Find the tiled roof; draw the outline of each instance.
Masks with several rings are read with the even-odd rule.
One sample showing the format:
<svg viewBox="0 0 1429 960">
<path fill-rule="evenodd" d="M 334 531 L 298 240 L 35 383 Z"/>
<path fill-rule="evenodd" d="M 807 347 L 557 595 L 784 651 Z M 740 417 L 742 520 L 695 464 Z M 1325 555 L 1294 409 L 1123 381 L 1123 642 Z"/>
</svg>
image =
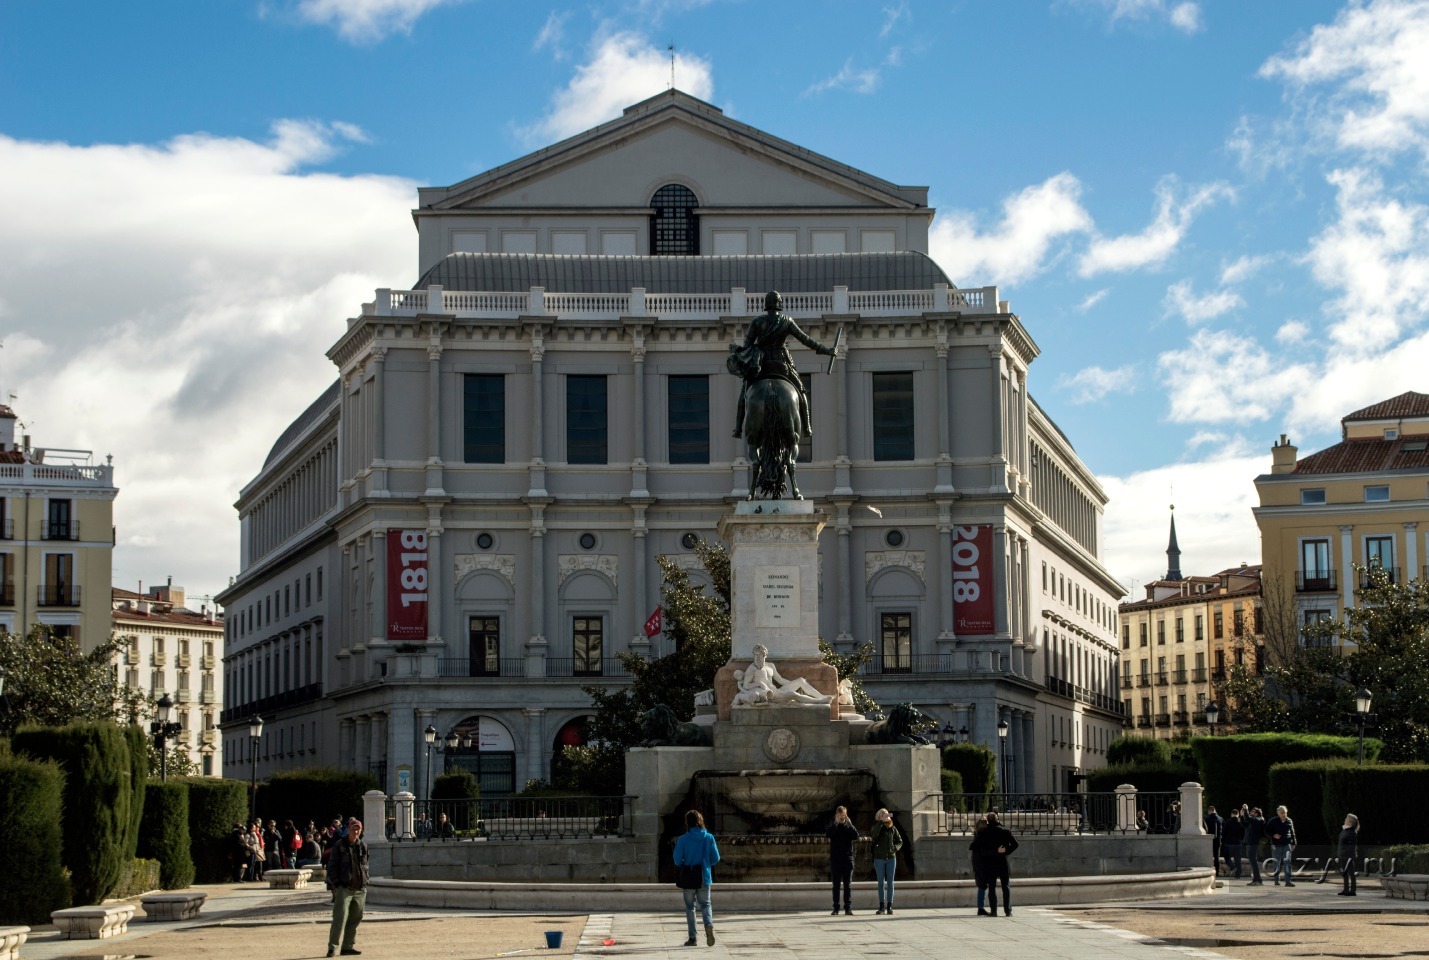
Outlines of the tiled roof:
<svg viewBox="0 0 1429 960">
<path fill-rule="evenodd" d="M 1410 437 L 1393 440 L 1386 440 L 1378 438 L 1350 439 L 1298 460 L 1293 473 L 1298 475 L 1351 473 L 1417 469 L 1429 469 L 1429 454 L 1424 437 Z M 1420 449 L 1405 449 L 1407 444 Z"/>
<path fill-rule="evenodd" d="M 0 451 L 0 463 L 21 464 L 25 462 L 25 457 L 23 451 L 17 449 L 15 450 L 8 450 Z"/>
<path fill-rule="evenodd" d="M 133 610 L 113 610 L 112 617 L 115 622 L 134 623 L 162 623 L 174 626 L 207 627 L 212 628 L 220 626 L 223 622 L 222 617 L 215 619 L 187 609 L 160 611 L 152 608 L 150 613 L 146 614 Z"/>
<path fill-rule="evenodd" d="M 0 404 L 0 418 L 9 419 L 18 419 L 12 408 L 4 404 Z"/>
<path fill-rule="evenodd" d="M 727 294 L 734 286 L 758 293 L 775 290 L 785 293 L 830 291 L 836 286 L 845 286 L 851 291 L 888 290 L 929 290 L 938 282 L 955 289 L 942 269 L 926 255 L 913 251 L 885 253 L 858 253 L 770 256 L 625 256 L 477 253 L 451 253 L 425 272 L 414 290 L 437 284 L 454 291 L 515 292 L 538 286 L 552 292 L 581 293 L 625 293 L 638 286 L 650 293 Z"/>
<path fill-rule="evenodd" d="M 1408 391 L 1395 397 L 1372 405 L 1345 416 L 1343 421 L 1372 420 L 1411 417 L 1429 416 L 1429 394 Z"/>
</svg>

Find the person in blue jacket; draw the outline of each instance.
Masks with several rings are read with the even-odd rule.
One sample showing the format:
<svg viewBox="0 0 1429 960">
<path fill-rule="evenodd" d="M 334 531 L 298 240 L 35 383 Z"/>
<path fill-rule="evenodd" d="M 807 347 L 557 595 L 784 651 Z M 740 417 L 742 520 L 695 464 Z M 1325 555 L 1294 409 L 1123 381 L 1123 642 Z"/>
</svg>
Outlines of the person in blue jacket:
<svg viewBox="0 0 1429 960">
<path fill-rule="evenodd" d="M 694 946 L 698 944 L 695 921 L 695 907 L 698 902 L 703 922 L 707 945 L 713 946 L 716 941 L 713 925 L 710 892 L 712 881 L 711 868 L 720 861 L 720 856 L 715 838 L 705 829 L 703 815 L 697 810 L 691 809 L 685 815 L 686 832 L 677 840 L 674 851 L 674 863 L 678 866 L 700 867 L 702 883 L 697 889 L 682 889 L 688 928 L 688 938 L 684 946 Z"/>
</svg>

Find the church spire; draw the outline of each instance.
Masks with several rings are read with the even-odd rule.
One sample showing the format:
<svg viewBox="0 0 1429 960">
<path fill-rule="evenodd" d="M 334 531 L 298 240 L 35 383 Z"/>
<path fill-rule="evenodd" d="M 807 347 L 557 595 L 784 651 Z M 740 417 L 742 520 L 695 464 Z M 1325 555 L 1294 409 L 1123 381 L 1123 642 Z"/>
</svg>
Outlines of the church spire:
<svg viewBox="0 0 1429 960">
<path fill-rule="evenodd" d="M 1183 579 L 1180 567 L 1180 551 L 1177 540 L 1174 516 L 1174 504 L 1171 505 L 1170 532 L 1167 550 L 1168 568 L 1165 579 L 1169 581 L 1178 581 Z"/>
</svg>

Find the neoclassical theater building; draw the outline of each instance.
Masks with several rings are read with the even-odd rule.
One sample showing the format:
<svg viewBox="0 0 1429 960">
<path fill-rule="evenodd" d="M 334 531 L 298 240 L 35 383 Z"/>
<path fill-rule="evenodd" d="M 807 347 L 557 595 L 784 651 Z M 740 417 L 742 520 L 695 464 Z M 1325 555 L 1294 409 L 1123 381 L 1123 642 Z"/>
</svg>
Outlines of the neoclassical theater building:
<svg viewBox="0 0 1429 960">
<path fill-rule="evenodd" d="M 583 737 L 587 685 L 627 683 L 617 653 L 679 657 L 666 638 L 643 628 L 660 602 L 659 556 L 671 556 L 701 578 L 691 550 L 749 490 L 745 446 L 731 435 L 740 385 L 724 360 L 771 289 L 806 333 L 831 346 L 841 329 L 845 346 L 833 362 L 789 341 L 808 390 L 814 438 L 802 451 L 798 485 L 828 518 L 819 543 L 820 634 L 842 651 L 874 644 L 864 683 L 880 704 L 910 701 L 941 720 L 941 735 L 989 744 L 1016 791 L 1066 790 L 1074 774 L 1099 765 L 1124 724 L 1115 640 L 1120 587 L 1100 561 L 1104 493 L 1062 432 L 1028 394 L 1039 347 L 995 286 L 960 287 L 929 257 L 927 188 L 895 185 L 738 122 L 676 90 L 629 107 L 620 118 L 459 183 L 419 191 L 417 283 L 378 291 L 341 328 L 328 352 L 337 376 L 290 425 L 238 500 L 242 570 L 226 594 L 224 768 L 230 777 L 319 764 L 373 771 L 387 791 L 424 792 L 430 768 L 469 767 L 493 796 L 549 775 L 553 754 Z M 254 755 L 248 730 L 254 715 L 266 721 Z"/>
</svg>

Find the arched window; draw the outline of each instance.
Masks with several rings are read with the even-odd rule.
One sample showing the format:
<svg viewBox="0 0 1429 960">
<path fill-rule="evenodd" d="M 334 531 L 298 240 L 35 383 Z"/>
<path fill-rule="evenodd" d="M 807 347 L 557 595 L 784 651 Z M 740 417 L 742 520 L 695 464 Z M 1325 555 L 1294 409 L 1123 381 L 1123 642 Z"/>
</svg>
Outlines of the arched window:
<svg viewBox="0 0 1429 960">
<path fill-rule="evenodd" d="M 686 186 L 679 184 L 668 184 L 658 189 L 650 202 L 654 210 L 651 227 L 651 255 L 695 256 L 699 254 L 696 212 L 698 202 L 693 192 Z"/>
</svg>

